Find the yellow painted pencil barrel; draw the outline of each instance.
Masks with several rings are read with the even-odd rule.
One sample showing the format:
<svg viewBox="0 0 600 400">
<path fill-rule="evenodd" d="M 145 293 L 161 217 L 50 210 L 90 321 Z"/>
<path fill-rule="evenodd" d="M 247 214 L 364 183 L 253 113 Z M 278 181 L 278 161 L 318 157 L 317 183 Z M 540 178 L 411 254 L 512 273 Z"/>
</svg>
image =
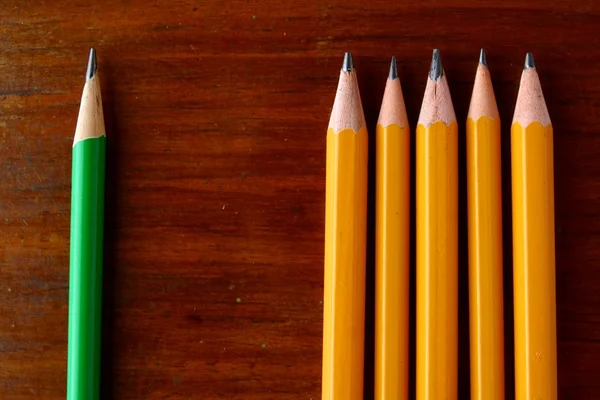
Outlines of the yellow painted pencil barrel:
<svg viewBox="0 0 600 400">
<path fill-rule="evenodd" d="M 347 52 L 340 76 L 340 80 L 327 135 L 325 258 L 322 396 L 324 400 L 363 399 L 364 323 L 365 291 L 366 232 L 367 171 L 368 139 L 356 78 L 351 56 Z"/>
<path fill-rule="evenodd" d="M 501 142 L 500 121 L 491 80 L 484 53 L 482 49 L 466 126 L 467 142 L 468 241 L 469 285 L 471 400 L 501 400 L 505 398 L 504 379 L 504 336 L 503 303 L 502 225 L 501 182 Z"/>
<path fill-rule="evenodd" d="M 557 400 L 556 312 L 555 281 L 554 195 L 553 156 L 553 131 L 532 55 L 528 53 L 521 81 L 511 133 L 513 224 L 515 350 L 515 374 L 516 400 Z"/>
<path fill-rule="evenodd" d="M 377 126 L 376 173 L 376 322 L 375 349 L 375 400 L 403 400 L 408 398 L 408 346 L 409 324 L 409 256 L 410 152 L 410 135 L 402 91 L 397 72 L 395 59 L 393 59 Z"/>
</svg>

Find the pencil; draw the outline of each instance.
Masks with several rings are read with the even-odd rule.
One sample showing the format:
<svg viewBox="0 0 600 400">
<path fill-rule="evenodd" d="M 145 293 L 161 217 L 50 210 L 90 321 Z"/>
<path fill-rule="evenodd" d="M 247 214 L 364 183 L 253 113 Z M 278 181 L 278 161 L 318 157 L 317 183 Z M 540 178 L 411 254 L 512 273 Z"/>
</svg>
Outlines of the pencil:
<svg viewBox="0 0 600 400">
<path fill-rule="evenodd" d="M 391 63 L 376 130 L 376 304 L 375 400 L 394 400 L 407 399 L 408 393 L 409 275 L 409 214 L 410 192 L 410 134 L 401 85 L 398 75 L 395 56 Z"/>
<path fill-rule="evenodd" d="M 95 51 L 91 49 L 72 150 L 72 186 L 69 308 L 67 395 L 67 400 L 99 400 L 100 383 L 102 274 L 105 158 L 105 131 Z"/>
<path fill-rule="evenodd" d="M 326 197 L 325 258 L 322 396 L 323 400 L 354 399 L 363 399 L 364 322 L 365 290 L 367 174 L 368 138 L 352 56 L 346 52 L 327 133 Z"/>
<path fill-rule="evenodd" d="M 557 400 L 556 314 L 555 279 L 554 196 L 553 157 L 553 130 L 532 54 L 528 52 L 521 80 L 511 131 L 513 230 L 515 347 L 515 378 L 516 400 L 528 400 L 532 399 Z"/>
<path fill-rule="evenodd" d="M 485 55 L 482 48 L 466 124 L 467 139 L 468 236 L 470 331 L 471 383 L 471 399 L 476 400 L 504 399 L 505 395 L 504 385 L 503 294 L 502 231 L 501 184 L 501 150 L 500 119 Z"/>
<path fill-rule="evenodd" d="M 457 334 L 458 270 L 457 266 L 458 204 L 458 185 L 457 124 L 447 81 L 442 65 L 438 50 L 434 50 L 431 67 L 416 132 L 417 148 L 416 160 L 417 178 L 416 186 L 417 236 L 417 330 L 416 387 L 418 400 L 457 399 Z"/>
</svg>

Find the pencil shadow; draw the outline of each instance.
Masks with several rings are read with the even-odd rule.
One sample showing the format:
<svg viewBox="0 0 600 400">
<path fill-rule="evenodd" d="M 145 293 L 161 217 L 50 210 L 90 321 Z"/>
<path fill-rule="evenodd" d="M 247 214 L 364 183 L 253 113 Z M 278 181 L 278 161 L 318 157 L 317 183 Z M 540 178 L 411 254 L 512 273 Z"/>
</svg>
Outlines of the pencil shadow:
<svg viewBox="0 0 600 400">
<path fill-rule="evenodd" d="M 574 150 L 573 142 L 574 138 L 574 126 L 568 126 L 568 121 L 572 121 L 576 117 L 564 114 L 559 118 L 552 118 L 557 115 L 562 95 L 551 82 L 560 82 L 562 78 L 555 72 L 542 69 L 539 73 L 549 113 L 551 117 L 554 134 L 553 140 L 554 160 L 555 234 L 556 311 L 557 333 L 558 397 L 563 398 L 567 392 L 564 388 L 568 385 L 561 366 L 568 364 L 562 358 L 565 353 L 569 355 L 569 363 L 576 365 L 580 362 L 584 362 L 587 355 L 583 352 L 575 353 L 568 353 L 568 348 L 561 339 L 568 335 L 569 331 L 568 322 L 570 318 L 564 318 L 564 313 L 568 313 L 569 308 L 564 306 L 570 303 L 571 295 L 569 282 L 570 264 L 573 263 L 574 255 L 584 251 L 579 241 L 567 241 L 570 232 L 563 228 L 563 224 L 569 220 L 571 205 L 577 204 L 576 188 L 581 182 L 582 177 L 574 176 L 570 165 L 579 153 Z M 579 87 L 580 92 L 584 91 L 584 87 Z"/>
<path fill-rule="evenodd" d="M 379 107 L 383 94 L 383 90 L 387 73 L 382 73 L 386 61 L 381 58 L 360 57 L 356 61 L 357 75 L 361 92 L 362 102 L 369 134 L 368 194 L 367 203 L 367 226 L 366 267 L 365 332 L 364 375 L 364 384 L 363 399 L 374 399 L 375 330 L 375 195 L 376 183 L 375 179 L 376 165 L 376 140 L 375 129 L 379 112 Z"/>
<path fill-rule="evenodd" d="M 514 351 L 514 322 L 513 299 L 513 263 L 512 222 L 512 196 L 511 173 L 511 118 L 518 85 L 512 84 L 496 84 L 494 88 L 501 117 L 501 134 L 502 212 L 503 277 L 503 298 L 504 332 L 505 398 L 509 400 L 515 398 Z"/>
<path fill-rule="evenodd" d="M 404 70 L 405 64 L 399 67 L 399 74 L 406 106 L 411 138 L 410 139 L 410 207 L 409 236 L 410 240 L 409 247 L 409 266 L 410 270 L 409 277 L 409 365 L 408 369 L 409 373 L 408 380 L 409 378 L 408 398 L 412 399 L 416 397 L 416 199 L 416 140 L 415 131 L 417 123 L 420 103 L 413 101 L 406 101 L 409 99 L 417 99 L 422 97 L 425 79 L 420 75 L 414 74 L 415 68 L 408 70 Z"/>
<path fill-rule="evenodd" d="M 469 305 L 469 275 L 468 252 L 468 219 L 467 186 L 466 141 L 465 123 L 472 87 L 468 85 L 457 85 L 450 81 L 452 96 L 458 100 L 454 102 L 459 127 L 458 142 L 458 327 L 458 391 L 460 399 L 470 399 L 470 328 Z M 457 71 L 451 71 L 455 77 Z"/>
<path fill-rule="evenodd" d="M 514 322 L 513 299 L 513 263 L 512 222 L 512 198 L 511 175 L 510 140 L 510 128 L 507 126 L 502 138 L 502 183 L 503 235 L 503 281 L 504 333 L 505 375 L 505 399 L 513 399 L 515 391 L 514 358 Z"/>
<path fill-rule="evenodd" d="M 115 361 L 116 353 L 114 344 L 115 330 L 116 304 L 116 267 L 117 263 L 116 252 L 118 237 L 117 221 L 118 211 L 118 192 L 116 183 L 119 175 L 119 143 L 118 139 L 117 114 L 113 90 L 115 73 L 110 61 L 100 59 L 99 74 L 102 90 L 104 118 L 107 137 L 106 155 L 105 202 L 104 254 L 103 277 L 102 333 L 101 386 L 100 399 L 115 399 L 114 389 L 116 385 L 116 378 Z"/>
<path fill-rule="evenodd" d="M 410 268 L 409 279 L 409 370 L 409 398 L 416 398 L 416 314 L 416 225 L 416 155 L 415 138 L 414 131 L 411 138 L 411 152 L 410 169 L 411 173 L 410 190 L 410 214 L 409 237 L 411 238 L 409 250 L 409 264 Z"/>
</svg>

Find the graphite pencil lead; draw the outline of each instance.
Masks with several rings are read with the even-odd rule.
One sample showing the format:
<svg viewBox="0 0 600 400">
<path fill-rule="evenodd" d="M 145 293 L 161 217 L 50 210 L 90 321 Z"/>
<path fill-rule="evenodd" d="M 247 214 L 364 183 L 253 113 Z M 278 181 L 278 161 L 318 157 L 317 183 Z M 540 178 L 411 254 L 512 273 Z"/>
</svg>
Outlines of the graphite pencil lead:
<svg viewBox="0 0 600 400">
<path fill-rule="evenodd" d="M 533 55 L 530 51 L 526 55 L 524 69 L 535 68 L 537 68 L 536 67 Z"/>
<path fill-rule="evenodd" d="M 439 51 L 438 49 L 434 49 L 433 52 L 432 60 L 430 69 L 429 76 L 432 81 L 435 81 L 439 79 L 443 74 L 443 68 Z"/>
<path fill-rule="evenodd" d="M 97 63 L 95 49 L 91 48 L 87 67 L 86 76 L 86 81 L 88 81 L 92 79 L 95 75 L 97 71 Z"/>
<path fill-rule="evenodd" d="M 350 72 L 354 69 L 354 65 L 352 56 L 350 52 L 346 52 L 344 56 L 342 71 L 346 72 Z"/>
<path fill-rule="evenodd" d="M 483 48 L 482 48 L 480 52 L 479 63 L 485 65 L 487 67 L 488 65 L 485 52 Z"/>
<path fill-rule="evenodd" d="M 398 73 L 397 68 L 396 57 L 394 56 L 392 56 L 391 61 L 389 73 L 389 79 L 392 80 L 398 78 Z"/>
</svg>

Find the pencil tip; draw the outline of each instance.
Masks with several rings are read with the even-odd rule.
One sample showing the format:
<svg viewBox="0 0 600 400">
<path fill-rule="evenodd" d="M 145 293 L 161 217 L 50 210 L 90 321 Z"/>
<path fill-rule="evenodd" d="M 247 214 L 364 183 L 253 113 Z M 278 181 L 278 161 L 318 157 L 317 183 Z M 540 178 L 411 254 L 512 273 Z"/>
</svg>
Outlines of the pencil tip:
<svg viewBox="0 0 600 400">
<path fill-rule="evenodd" d="M 443 74 L 443 68 L 441 60 L 440 53 L 438 49 L 434 49 L 433 52 L 432 60 L 430 69 L 429 76 L 432 81 L 435 81 L 439 79 Z"/>
<path fill-rule="evenodd" d="M 342 71 L 346 72 L 350 72 L 354 69 L 354 65 L 352 56 L 350 52 L 346 52 L 344 56 Z"/>
<path fill-rule="evenodd" d="M 536 67 L 533 55 L 530 51 L 526 55 L 524 69 L 536 68 Z"/>
<path fill-rule="evenodd" d="M 86 76 L 86 81 L 88 81 L 94 77 L 97 71 L 97 66 L 96 53 L 94 48 L 91 48 L 89 56 L 89 59 L 87 67 Z"/>
<path fill-rule="evenodd" d="M 396 57 L 394 56 L 392 56 L 390 66 L 389 75 L 389 79 L 392 80 L 398 78 L 398 73 L 397 68 Z"/>
<path fill-rule="evenodd" d="M 487 67 L 488 65 L 485 52 L 483 48 L 482 48 L 480 52 L 479 63 L 485 65 Z"/>
</svg>

